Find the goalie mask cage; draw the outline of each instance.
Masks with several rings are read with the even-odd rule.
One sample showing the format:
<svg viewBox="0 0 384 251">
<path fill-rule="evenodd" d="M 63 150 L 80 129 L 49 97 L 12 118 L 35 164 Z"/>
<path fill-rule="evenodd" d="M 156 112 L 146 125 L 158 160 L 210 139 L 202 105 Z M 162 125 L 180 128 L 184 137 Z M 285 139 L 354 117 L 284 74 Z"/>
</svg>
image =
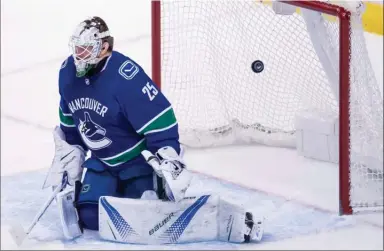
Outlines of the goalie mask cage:
<svg viewBox="0 0 384 251">
<path fill-rule="evenodd" d="M 288 15 L 276 14 L 271 5 L 254 1 L 152 1 L 152 75 L 154 82 L 160 86 L 172 104 L 179 123 L 180 141 L 189 147 L 205 147 L 243 142 L 252 142 L 281 147 L 295 147 L 295 135 L 294 120 L 297 113 L 304 110 L 310 110 L 336 114 L 339 119 L 339 182 L 340 214 L 349 214 L 362 209 L 383 209 L 383 107 L 382 98 L 367 52 L 360 14 L 340 6 L 318 1 L 285 1 L 290 6 L 296 6 L 295 13 Z M 264 62 L 264 70 L 258 74 L 251 70 L 251 65 L 256 59 Z"/>
</svg>

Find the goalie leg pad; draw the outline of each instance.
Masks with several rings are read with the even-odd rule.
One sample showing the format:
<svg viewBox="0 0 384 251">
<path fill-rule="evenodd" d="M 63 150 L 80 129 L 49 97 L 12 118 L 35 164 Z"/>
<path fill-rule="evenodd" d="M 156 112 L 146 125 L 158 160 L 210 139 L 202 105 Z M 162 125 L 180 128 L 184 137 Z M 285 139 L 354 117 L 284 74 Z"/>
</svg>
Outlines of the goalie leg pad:
<svg viewBox="0 0 384 251">
<path fill-rule="evenodd" d="M 246 213 L 244 208 L 228 202 L 224 200 L 220 200 L 218 217 L 219 225 L 219 240 L 231 242 L 240 243 L 244 241 L 244 235 L 246 230 L 245 225 L 245 213 Z"/>
<path fill-rule="evenodd" d="M 167 201 L 136 199 L 131 199 L 102 196 L 99 202 L 99 234 L 101 238 L 108 240 L 127 243 L 146 244 L 155 244 L 180 243 L 202 241 L 208 241 L 217 239 L 217 213 L 218 197 L 214 196 L 202 196 L 198 198 L 185 199 L 177 203 Z"/>
<path fill-rule="evenodd" d="M 62 225 L 64 236 L 68 239 L 73 239 L 82 235 L 82 230 L 79 224 L 79 219 L 77 211 L 75 207 L 75 198 L 76 196 L 74 187 L 70 187 L 69 189 L 64 190 L 56 195 L 56 199 L 58 207 L 60 219 Z"/>
<path fill-rule="evenodd" d="M 247 234 L 252 239 L 253 235 L 250 235 L 253 228 L 246 225 L 246 212 L 242 207 L 232 204 L 220 199 L 220 197 L 215 195 L 205 195 L 205 196 L 185 198 L 177 203 L 168 201 L 127 199 L 105 196 L 101 197 L 99 203 L 99 233 L 102 238 L 108 240 L 127 243 L 148 244 L 185 243 L 190 242 L 211 241 L 216 240 L 239 243 L 244 242 Z"/>
<path fill-rule="evenodd" d="M 250 212 L 246 211 L 245 208 L 229 202 L 225 200 L 221 199 L 220 202 L 218 218 L 219 224 L 219 240 L 237 243 L 256 241 L 256 242 L 261 241 L 263 234 L 263 220 Z"/>
</svg>

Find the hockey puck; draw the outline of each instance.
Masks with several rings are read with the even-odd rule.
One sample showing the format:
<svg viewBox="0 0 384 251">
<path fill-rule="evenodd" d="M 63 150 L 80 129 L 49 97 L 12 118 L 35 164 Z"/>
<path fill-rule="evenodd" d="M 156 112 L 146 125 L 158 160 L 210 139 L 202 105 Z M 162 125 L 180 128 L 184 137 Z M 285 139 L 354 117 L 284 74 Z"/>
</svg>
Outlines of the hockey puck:
<svg viewBox="0 0 384 251">
<path fill-rule="evenodd" d="M 262 61 L 258 60 L 257 60 L 253 62 L 251 66 L 252 70 L 256 73 L 259 73 L 263 71 L 264 69 L 264 65 Z"/>
</svg>

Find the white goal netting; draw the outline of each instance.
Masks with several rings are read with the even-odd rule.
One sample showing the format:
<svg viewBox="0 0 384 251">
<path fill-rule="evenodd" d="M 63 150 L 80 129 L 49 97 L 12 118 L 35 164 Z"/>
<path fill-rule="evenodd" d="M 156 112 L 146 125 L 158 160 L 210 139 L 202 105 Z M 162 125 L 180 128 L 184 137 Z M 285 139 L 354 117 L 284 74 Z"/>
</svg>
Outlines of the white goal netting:
<svg viewBox="0 0 384 251">
<path fill-rule="evenodd" d="M 342 70 L 339 64 L 339 44 L 340 30 L 338 18 L 324 15 L 318 20 L 322 25 L 311 27 L 315 32 L 311 34 L 303 14 L 306 10 L 300 9 L 292 15 L 277 15 L 269 5 L 253 1 L 167 1 L 161 2 L 161 60 L 162 88 L 173 105 L 179 123 L 181 140 L 183 144 L 193 147 L 205 147 L 242 142 L 253 142 L 283 147 L 295 147 L 295 130 L 294 125 L 295 115 L 304 110 L 315 110 L 337 114 L 339 110 L 339 74 Z M 350 35 L 351 47 L 348 54 L 350 59 L 350 142 L 351 204 L 353 208 L 364 207 L 383 206 L 383 108 L 382 97 L 369 60 L 360 17 L 352 14 Z M 257 60 L 263 61 L 264 70 L 258 74 L 254 72 L 250 66 Z M 315 40 L 323 45 L 322 54 L 317 50 Z"/>
</svg>

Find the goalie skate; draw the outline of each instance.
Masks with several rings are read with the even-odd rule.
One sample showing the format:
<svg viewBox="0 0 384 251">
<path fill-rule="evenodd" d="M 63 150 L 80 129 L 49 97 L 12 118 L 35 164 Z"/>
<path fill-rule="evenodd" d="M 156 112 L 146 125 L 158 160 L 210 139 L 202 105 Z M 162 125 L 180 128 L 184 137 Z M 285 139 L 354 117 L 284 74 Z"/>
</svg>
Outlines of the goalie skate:
<svg viewBox="0 0 384 251">
<path fill-rule="evenodd" d="M 245 225 L 244 242 L 246 243 L 250 243 L 248 242 L 254 241 L 258 242 L 262 239 L 264 231 L 264 228 L 262 220 L 256 220 L 253 218 L 253 214 L 249 212 L 246 212 L 245 221 Z"/>
</svg>

